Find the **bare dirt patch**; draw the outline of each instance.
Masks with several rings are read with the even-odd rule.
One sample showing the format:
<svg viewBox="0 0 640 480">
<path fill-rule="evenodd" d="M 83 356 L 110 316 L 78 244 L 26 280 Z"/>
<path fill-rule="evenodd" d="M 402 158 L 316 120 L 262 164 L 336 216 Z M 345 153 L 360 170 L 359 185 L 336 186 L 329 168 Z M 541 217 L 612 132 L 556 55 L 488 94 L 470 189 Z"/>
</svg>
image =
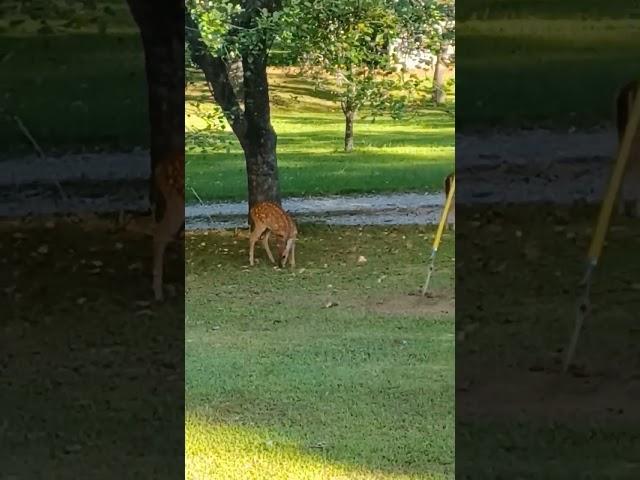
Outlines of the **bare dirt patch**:
<svg viewBox="0 0 640 480">
<path fill-rule="evenodd" d="M 594 420 L 605 418 L 624 420 L 640 420 L 640 413 L 637 408 L 637 400 L 640 393 L 640 374 L 625 378 L 613 378 L 605 372 L 586 374 L 573 374 L 564 375 L 557 371 L 526 372 L 502 369 L 496 371 L 492 381 L 474 382 L 473 375 L 458 380 L 456 400 L 461 412 L 473 416 L 477 415 L 503 418 L 508 417 L 534 417 L 539 420 L 563 418 L 568 419 L 587 416 Z M 495 398 L 501 398 L 500 402 L 495 402 Z"/>
<path fill-rule="evenodd" d="M 455 311 L 455 299 L 450 292 L 436 292 L 432 297 L 426 296 L 424 297 L 419 294 L 395 294 L 382 297 L 371 297 L 366 300 L 366 307 L 369 311 L 381 314 L 388 315 L 422 316 L 447 315 L 453 315 Z"/>
</svg>

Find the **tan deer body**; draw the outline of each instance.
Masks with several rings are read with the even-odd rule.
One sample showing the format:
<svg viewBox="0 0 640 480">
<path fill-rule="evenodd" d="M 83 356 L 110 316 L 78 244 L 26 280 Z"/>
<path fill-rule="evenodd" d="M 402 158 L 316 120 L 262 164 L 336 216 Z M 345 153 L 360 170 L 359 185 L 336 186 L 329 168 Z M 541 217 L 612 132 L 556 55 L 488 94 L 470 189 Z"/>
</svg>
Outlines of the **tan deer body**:
<svg viewBox="0 0 640 480">
<path fill-rule="evenodd" d="M 638 133 L 637 131 L 633 141 L 619 198 L 619 213 L 631 217 L 636 217 L 640 216 L 640 145 Z M 629 121 L 634 100 L 640 89 L 640 81 L 636 80 L 628 83 L 619 90 L 616 100 L 616 122 L 618 137 L 618 148 L 620 147 L 625 130 Z"/>
<path fill-rule="evenodd" d="M 269 248 L 269 237 L 272 232 L 277 239 L 278 247 L 279 263 L 281 267 L 285 267 L 288 260 L 291 267 L 295 267 L 295 244 L 297 237 L 297 227 L 292 217 L 279 206 L 272 202 L 260 202 L 252 207 L 250 211 L 250 219 L 252 226 L 249 242 L 249 257 L 250 265 L 254 266 L 254 251 L 256 242 L 261 238 L 264 247 L 271 262 L 275 264 L 276 262 Z"/>
<path fill-rule="evenodd" d="M 451 205 L 447 219 L 446 226 L 454 231 L 455 231 L 455 198 L 454 198 Z M 451 187 L 452 181 L 455 173 L 451 173 L 445 178 L 444 182 L 445 202 L 449 194 Z"/>
<path fill-rule="evenodd" d="M 165 251 L 168 244 L 174 240 L 184 225 L 185 213 L 184 174 L 184 151 L 166 156 L 158 164 L 154 172 L 154 180 L 157 192 L 163 197 L 165 206 L 162 218 L 156 222 L 153 241 L 153 280 L 152 285 L 155 299 L 160 302 L 163 298 L 163 276 Z"/>
</svg>

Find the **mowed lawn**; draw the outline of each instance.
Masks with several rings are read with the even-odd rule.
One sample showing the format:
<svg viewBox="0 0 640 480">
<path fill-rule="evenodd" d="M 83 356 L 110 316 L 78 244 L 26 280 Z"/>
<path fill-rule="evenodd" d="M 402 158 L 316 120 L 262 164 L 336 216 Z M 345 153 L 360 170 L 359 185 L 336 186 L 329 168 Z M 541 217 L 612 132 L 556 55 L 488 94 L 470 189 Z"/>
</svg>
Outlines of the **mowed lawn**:
<svg viewBox="0 0 640 480">
<path fill-rule="evenodd" d="M 636 19 L 638 7 L 630 2 L 567 1 L 563 2 L 521 0 L 515 1 L 470 2 L 458 10 L 456 40 L 458 51 L 457 73 L 464 81 L 464 86 L 458 93 L 459 108 L 456 121 L 459 128 L 502 127 L 537 127 L 552 128 L 589 127 L 612 123 L 613 118 L 613 103 L 617 89 L 629 80 L 637 78 L 640 67 L 637 46 L 640 39 L 640 25 Z"/>
<path fill-rule="evenodd" d="M 417 480 L 453 478 L 454 456 L 454 238 L 447 233 L 438 260 L 434 283 L 435 299 L 414 295 L 424 279 L 428 247 L 434 229 L 426 227 L 380 228 L 333 228 L 303 225 L 297 251 L 296 270 L 278 270 L 269 265 L 261 248 L 257 250 L 258 266 L 248 268 L 247 239 L 230 232 L 187 233 L 186 354 L 186 474 L 188 479 L 307 479 L 311 480 L 340 479 Z M 368 262 L 357 264 L 358 256 L 364 256 Z"/>
<path fill-rule="evenodd" d="M 456 463 L 457 474 L 476 479 L 515 478 L 541 479 L 560 478 L 640 478 L 638 431 L 638 327 L 640 259 L 632 253 L 638 249 L 640 222 L 615 218 L 593 280 L 591 295 L 592 314 L 585 323 L 574 361 L 576 368 L 569 374 L 559 373 L 576 317 L 577 286 L 584 274 L 584 261 L 597 211 L 593 208 L 550 208 L 537 205 L 496 208 L 489 211 L 480 207 L 466 207 L 465 218 L 473 218 L 478 227 L 464 238 L 462 231 L 457 232 L 458 248 L 463 250 L 466 271 L 483 270 L 479 275 L 467 274 L 457 285 L 457 298 L 463 298 L 456 311 L 456 329 L 461 340 L 456 343 L 456 370 L 458 390 L 456 396 L 457 452 L 463 452 Z"/>
<path fill-rule="evenodd" d="M 45 153 L 100 151 L 126 151 L 136 147 L 147 147 L 149 136 L 143 50 L 138 31 L 124 1 L 110 0 L 100 2 L 99 9 L 108 4 L 115 14 L 108 18 L 107 31 L 99 34 L 97 25 L 91 24 L 81 29 L 64 29 L 61 22 L 51 22 L 57 31 L 53 34 L 36 34 L 37 25 L 30 21 L 15 27 L 10 27 L 11 18 L 0 19 L 0 93 L 0 142 L 2 146 L 0 158 L 36 154 L 34 148 L 14 117 L 18 117 Z"/>
<path fill-rule="evenodd" d="M 273 122 L 278 138 L 278 158 L 281 189 L 284 196 L 351 194 L 408 191 L 434 191 L 442 188 L 442 180 L 454 167 L 454 116 L 441 110 L 424 110 L 417 112 L 410 118 L 395 121 L 389 117 L 367 118 L 365 113 L 355 126 L 355 152 L 343 153 L 344 118 L 337 103 L 326 94 L 316 90 L 312 82 L 291 73 L 274 68 L 270 73 Z M 233 134 L 228 133 L 218 137 L 229 146 L 217 151 L 196 147 L 188 142 L 189 151 L 186 175 L 188 202 L 197 201 L 197 196 L 205 201 L 246 199 L 246 173 L 244 156 Z M 212 110 L 210 95 L 203 93 L 198 84 L 188 93 L 187 118 L 187 130 L 194 131 L 204 127 L 201 113 Z"/>
</svg>

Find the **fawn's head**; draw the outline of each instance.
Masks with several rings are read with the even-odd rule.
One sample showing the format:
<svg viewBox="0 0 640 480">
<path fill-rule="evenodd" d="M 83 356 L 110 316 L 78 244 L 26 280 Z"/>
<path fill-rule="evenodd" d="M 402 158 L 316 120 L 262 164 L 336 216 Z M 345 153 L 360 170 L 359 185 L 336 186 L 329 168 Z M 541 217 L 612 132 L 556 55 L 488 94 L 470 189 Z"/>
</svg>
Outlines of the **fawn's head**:
<svg viewBox="0 0 640 480">
<path fill-rule="evenodd" d="M 284 239 L 280 242 L 279 247 L 279 262 L 281 268 L 285 267 L 288 260 L 292 248 L 296 238 L 290 237 L 291 238 Z"/>
</svg>

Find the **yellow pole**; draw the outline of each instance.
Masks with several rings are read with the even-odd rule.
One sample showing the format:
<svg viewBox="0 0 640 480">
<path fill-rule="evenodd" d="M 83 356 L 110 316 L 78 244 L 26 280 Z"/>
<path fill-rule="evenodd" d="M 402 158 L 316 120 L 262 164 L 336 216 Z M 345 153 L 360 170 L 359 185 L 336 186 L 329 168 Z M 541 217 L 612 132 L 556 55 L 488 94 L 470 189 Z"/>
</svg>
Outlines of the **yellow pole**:
<svg viewBox="0 0 640 480">
<path fill-rule="evenodd" d="M 588 313 L 591 278 L 600 258 L 614 205 L 617 198 L 636 134 L 640 125 L 640 94 L 636 94 L 629 122 L 625 130 L 614 168 L 611 175 L 605 197 L 599 213 L 595 230 L 588 250 L 586 271 L 580 286 L 584 292 L 579 300 L 575 325 L 563 367 L 563 372 L 567 371 L 572 361 L 585 318 Z"/>
<path fill-rule="evenodd" d="M 422 289 L 422 295 L 424 296 L 427 294 L 431 278 L 434 268 L 435 257 L 440 243 L 446 222 L 448 217 L 455 192 L 455 173 L 451 182 L 451 186 L 448 194 L 436 233 L 433 244 L 427 276 L 425 283 Z"/>
</svg>

